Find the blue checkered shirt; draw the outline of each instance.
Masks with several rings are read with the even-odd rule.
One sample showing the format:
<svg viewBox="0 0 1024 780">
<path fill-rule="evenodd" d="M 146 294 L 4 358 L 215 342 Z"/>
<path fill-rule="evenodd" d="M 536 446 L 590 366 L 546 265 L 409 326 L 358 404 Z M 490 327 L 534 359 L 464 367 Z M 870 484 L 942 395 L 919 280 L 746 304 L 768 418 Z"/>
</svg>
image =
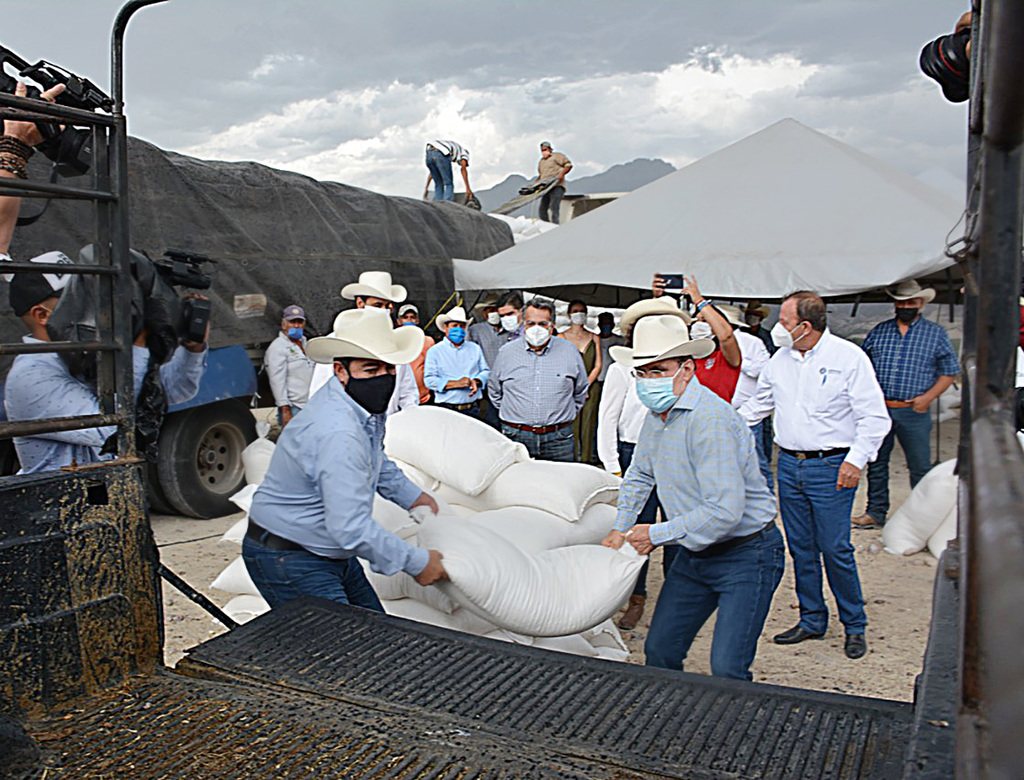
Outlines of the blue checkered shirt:
<svg viewBox="0 0 1024 780">
<path fill-rule="evenodd" d="M 887 400 L 898 401 L 908 401 L 928 391 L 938 380 L 940 376 L 955 376 L 959 374 L 959 361 L 946 332 L 941 326 L 919 316 L 910 326 L 905 336 L 901 335 L 895 318 L 881 323 L 870 331 L 863 344 L 863 348 L 871 360 L 879 383 Z"/>
<path fill-rule="evenodd" d="M 649 532 L 652 543 L 660 545 L 674 540 L 689 550 L 698 551 L 719 542 L 756 533 L 776 515 L 775 502 L 760 471 L 753 436 L 748 426 L 729 404 L 704 387 L 694 376 L 664 421 L 652 411 L 644 421 L 631 464 L 625 475 L 620 489 L 615 530 L 624 531 L 632 527 L 655 486 L 667 521 L 652 526 Z"/>
<path fill-rule="evenodd" d="M 523 337 L 512 341 L 500 349 L 487 386 L 489 400 L 497 408 L 502 421 L 540 427 L 573 421 L 586 400 L 588 388 L 587 373 L 578 349 L 565 339 L 552 338 L 539 353 L 531 349 Z"/>
</svg>

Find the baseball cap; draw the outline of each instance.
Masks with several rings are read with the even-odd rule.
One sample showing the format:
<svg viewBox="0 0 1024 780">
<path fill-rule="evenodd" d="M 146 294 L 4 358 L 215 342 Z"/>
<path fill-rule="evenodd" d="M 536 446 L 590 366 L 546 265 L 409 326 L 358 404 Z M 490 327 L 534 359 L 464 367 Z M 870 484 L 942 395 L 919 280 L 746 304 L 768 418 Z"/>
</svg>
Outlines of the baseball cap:
<svg viewBox="0 0 1024 780">
<path fill-rule="evenodd" d="M 52 297 L 59 297 L 70 279 L 71 274 L 45 273 L 22 273 L 4 276 L 10 281 L 9 294 L 9 302 L 16 316 L 22 316 L 35 306 Z M 61 252 L 53 251 L 31 258 L 30 262 L 53 264 L 72 264 L 72 260 Z"/>
<path fill-rule="evenodd" d="M 552 149 L 552 144 L 548 141 L 543 141 L 539 144 L 541 149 L 545 148 Z"/>
<path fill-rule="evenodd" d="M 285 308 L 283 312 L 283 319 L 288 320 L 301 319 L 305 321 L 306 317 L 305 311 L 302 307 L 295 305 L 290 305 Z"/>
<path fill-rule="evenodd" d="M 417 306 L 410 303 L 406 303 L 399 308 L 398 313 L 399 318 L 411 311 L 412 312 L 419 316 L 419 311 Z"/>
</svg>

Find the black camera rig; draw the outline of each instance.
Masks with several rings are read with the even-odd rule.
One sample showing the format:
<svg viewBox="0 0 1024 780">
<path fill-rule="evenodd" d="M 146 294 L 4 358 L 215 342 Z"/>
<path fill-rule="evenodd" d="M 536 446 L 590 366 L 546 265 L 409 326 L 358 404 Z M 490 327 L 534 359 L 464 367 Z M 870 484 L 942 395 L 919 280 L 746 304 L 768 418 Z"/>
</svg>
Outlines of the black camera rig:
<svg viewBox="0 0 1024 780">
<path fill-rule="evenodd" d="M 6 71 L 8 66 L 17 72 L 18 77 L 36 82 L 39 86 L 27 85 L 27 98 L 39 99 L 40 93 L 62 83 L 66 89 L 54 100 L 61 105 L 89 111 L 110 111 L 114 101 L 91 82 L 47 61 L 42 60 L 32 65 L 7 48 L 0 46 L 0 91 L 14 94 L 19 80 Z M 36 148 L 54 162 L 58 174 L 66 177 L 82 175 L 89 171 L 92 159 L 91 136 L 88 131 L 72 127 L 61 128 L 56 122 L 38 121 L 37 126 L 44 139 Z"/>
</svg>

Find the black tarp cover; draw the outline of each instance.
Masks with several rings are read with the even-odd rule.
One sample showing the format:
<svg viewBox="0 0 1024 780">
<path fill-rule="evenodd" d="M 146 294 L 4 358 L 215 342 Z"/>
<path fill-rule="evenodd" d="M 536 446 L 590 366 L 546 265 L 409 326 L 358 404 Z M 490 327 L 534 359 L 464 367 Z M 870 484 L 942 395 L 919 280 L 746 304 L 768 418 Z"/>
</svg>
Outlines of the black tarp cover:
<svg viewBox="0 0 1024 780">
<path fill-rule="evenodd" d="M 199 252 L 217 260 L 209 293 L 213 301 L 212 346 L 267 343 L 278 333 L 281 309 L 292 302 L 305 307 L 312 331 L 329 332 L 335 313 L 352 305 L 340 298 L 340 288 L 366 270 L 385 270 L 409 290 L 409 300 L 420 305 L 421 315 L 427 317 L 453 292 L 452 258 L 480 260 L 513 245 L 508 225 L 462 206 L 386 196 L 338 183 L 326 182 L 252 163 L 209 162 L 167 152 L 135 138 L 129 144 L 131 245 L 157 259 L 167 247 Z M 17 229 L 10 253 L 19 261 L 56 248 L 77 260 L 78 249 L 95 239 L 92 204 L 55 200 L 37 224 Z M 0 341 L 18 341 L 25 330 L 7 306 L 7 284 L 0 282 L 3 298 Z M 48 177 L 48 163 L 37 154 L 30 164 L 30 178 L 39 181 Z M 36 213 L 42 202 L 25 200 L 22 214 Z M 89 176 L 68 181 L 77 186 L 86 186 Z M 265 295 L 265 309 L 258 304 Z"/>
</svg>

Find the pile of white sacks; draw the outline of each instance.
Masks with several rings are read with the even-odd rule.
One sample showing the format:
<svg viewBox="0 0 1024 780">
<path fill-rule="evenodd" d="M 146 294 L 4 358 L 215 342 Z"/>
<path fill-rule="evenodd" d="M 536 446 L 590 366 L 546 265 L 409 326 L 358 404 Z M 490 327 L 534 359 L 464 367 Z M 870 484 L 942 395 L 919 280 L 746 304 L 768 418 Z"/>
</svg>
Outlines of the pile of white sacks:
<svg viewBox="0 0 1024 780">
<path fill-rule="evenodd" d="M 512 232 L 514 243 L 518 244 L 533 238 L 558 227 L 558 225 L 535 218 L 523 216 L 512 217 L 504 215 L 488 214 L 493 218 L 498 219 L 508 224 Z"/>
<path fill-rule="evenodd" d="M 883 534 L 884 550 L 897 555 L 912 555 L 927 548 L 934 557 L 938 558 L 951 540 L 957 536 L 957 499 L 959 479 L 954 472 L 956 459 L 938 464 L 923 477 L 907 499 L 884 525 Z M 1018 433 L 1018 441 L 1024 450 L 1024 435 Z"/>
<path fill-rule="evenodd" d="M 494 639 L 589 656 L 623 660 L 629 653 L 610 617 L 629 596 L 644 560 L 627 544 L 618 552 L 598 545 L 614 524 L 619 478 L 583 464 L 534 461 L 523 448 L 477 420 L 437 407 L 415 407 L 391 416 L 388 421 L 385 451 L 412 481 L 436 498 L 441 509 L 437 516 L 422 508 L 411 515 L 393 503 L 376 496 L 373 516 L 384 528 L 420 547 L 440 550 L 450 581 L 423 588 L 409 574 L 380 575 L 363 562 L 365 573 L 389 614 Z M 267 610 L 239 556 L 215 580 L 212 587 L 236 594 L 224 611 L 241 622 Z M 245 512 L 261 476 L 250 457 L 249 485 L 232 499 Z M 240 544 L 247 521 L 242 519 L 221 541 Z"/>
</svg>

